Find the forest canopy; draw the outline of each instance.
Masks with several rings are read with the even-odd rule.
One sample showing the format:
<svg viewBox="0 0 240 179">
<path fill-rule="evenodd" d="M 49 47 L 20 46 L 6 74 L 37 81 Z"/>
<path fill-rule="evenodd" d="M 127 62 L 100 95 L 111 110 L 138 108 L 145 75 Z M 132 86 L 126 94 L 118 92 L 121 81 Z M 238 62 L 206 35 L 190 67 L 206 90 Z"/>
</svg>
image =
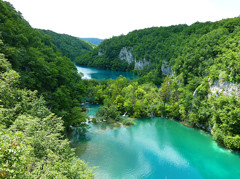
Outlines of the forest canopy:
<svg viewBox="0 0 240 179">
<path fill-rule="evenodd" d="M 37 96 L 41 95 L 45 98 L 47 107 L 54 113 L 63 118 L 65 127 L 71 126 L 79 126 L 85 119 L 81 111 L 80 104 L 82 103 L 82 99 L 86 92 L 86 87 L 83 82 L 74 65 L 64 52 L 62 52 L 53 44 L 50 36 L 41 32 L 37 29 L 33 29 L 26 20 L 22 17 L 20 12 L 16 12 L 10 3 L 6 2 L 0 1 L 0 38 L 2 42 L 0 45 L 0 52 L 4 54 L 11 64 L 13 69 L 18 72 L 20 76 L 19 83 L 19 87 L 38 91 Z M 83 45 L 78 47 L 80 54 L 92 48 L 87 44 L 78 39 L 79 44 Z M 71 39 L 70 35 L 65 37 L 67 38 Z M 63 40 L 61 44 L 66 44 Z M 75 44 L 74 39 L 72 44 Z M 70 56 L 75 54 L 71 54 Z"/>
<path fill-rule="evenodd" d="M 85 94 L 86 86 L 78 73 L 76 68 L 69 58 L 63 56 L 61 52 L 51 41 L 50 37 L 41 33 L 39 30 L 31 28 L 27 21 L 25 21 L 20 12 L 16 12 L 10 3 L 0 0 L 0 104 L 0 178 L 94 178 L 93 168 L 89 168 L 83 161 L 76 157 L 68 139 L 66 139 L 66 131 L 70 126 L 77 126 L 84 130 L 88 127 L 82 123 L 86 117 L 80 105 Z"/>
</svg>

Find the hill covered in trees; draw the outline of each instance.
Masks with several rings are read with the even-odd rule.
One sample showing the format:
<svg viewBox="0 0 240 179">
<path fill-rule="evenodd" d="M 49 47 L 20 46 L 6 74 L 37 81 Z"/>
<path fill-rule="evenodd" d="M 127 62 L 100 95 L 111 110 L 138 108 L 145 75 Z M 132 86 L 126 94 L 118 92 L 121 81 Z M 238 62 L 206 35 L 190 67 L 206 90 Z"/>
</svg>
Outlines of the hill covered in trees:
<svg viewBox="0 0 240 179">
<path fill-rule="evenodd" d="M 91 50 L 87 45 L 75 51 L 71 44 L 67 43 L 71 37 L 50 32 L 31 28 L 27 21 L 8 3 L 0 0 L 0 54 L 1 85 L 0 102 L 0 120 L 1 147 L 1 157 L 0 175 L 21 178 L 54 178 L 58 175 L 60 178 L 92 177 L 92 172 L 84 163 L 74 158 L 68 143 L 62 135 L 65 126 L 79 126 L 84 130 L 86 126 L 82 123 L 86 118 L 80 107 L 83 97 L 87 96 L 88 100 L 93 103 L 99 103 L 104 105 L 99 114 L 106 114 L 113 113 L 117 116 L 124 114 L 136 118 L 152 116 L 163 116 L 176 119 L 188 125 L 200 128 L 211 133 L 218 143 L 234 150 L 240 150 L 240 102 L 239 98 L 240 92 L 240 65 L 239 60 L 240 18 L 227 19 L 216 22 L 196 23 L 190 26 L 184 25 L 165 27 L 157 27 L 134 31 L 125 36 L 114 37 L 104 41 L 97 47 Z M 134 81 L 129 81 L 122 77 L 116 80 L 100 81 L 92 80 L 84 82 L 71 61 L 67 56 L 79 64 L 114 70 L 131 71 L 143 75 Z M 55 42 L 59 37 L 61 41 Z M 155 85 L 161 85 L 160 89 Z"/>
<path fill-rule="evenodd" d="M 18 73 L 12 69 L 10 63 L 5 58 L 3 54 L 0 54 L 0 137 L 0 178 L 83 178 L 93 178 L 93 170 L 87 167 L 86 163 L 75 157 L 68 140 L 64 138 L 63 134 L 64 130 L 63 121 L 46 107 L 46 102 L 42 97 L 38 97 L 37 92 L 19 88 L 19 83 L 20 77 Z"/>
<path fill-rule="evenodd" d="M 229 38 L 236 42 L 237 38 L 236 38 L 240 22 L 240 18 L 233 18 L 231 19 L 227 19 L 216 22 L 196 23 L 190 26 L 186 25 L 180 25 L 165 27 L 156 27 L 133 31 L 124 36 L 124 35 L 105 40 L 96 48 L 92 52 L 77 59 L 78 64 L 98 67 L 108 69 L 126 71 L 135 71 L 141 74 L 146 74 L 151 71 L 157 73 L 161 76 L 161 69 L 163 64 L 169 64 L 172 68 L 174 72 L 178 74 L 182 71 L 186 72 L 186 68 L 194 69 L 194 75 L 202 75 L 212 65 L 214 59 L 224 53 L 223 49 L 226 47 L 231 48 L 225 43 L 229 42 Z M 143 63 L 141 65 L 135 65 Z"/>
<path fill-rule="evenodd" d="M 70 146 L 70 142 L 66 138 L 66 131 L 70 125 L 80 127 L 80 129 L 85 130 L 87 126 L 81 122 L 85 121 L 85 116 L 80 106 L 81 102 L 86 90 L 86 86 L 77 72 L 76 68 L 69 58 L 63 56 L 59 49 L 53 44 L 49 35 L 44 34 L 38 30 L 33 28 L 25 21 L 20 12 L 16 12 L 11 3 L 0 1 L 0 104 L 0 178 L 93 178 L 93 170 L 89 168 L 85 163 L 76 157 Z"/>
<path fill-rule="evenodd" d="M 115 109 L 121 114 L 126 113 L 131 117 L 145 117 L 153 114 L 157 116 L 163 116 L 176 119 L 187 125 L 200 128 L 211 133 L 216 141 L 220 144 L 235 150 L 240 150 L 240 113 L 239 109 L 240 105 L 240 57 L 239 59 L 240 46 L 239 42 L 240 36 L 240 18 L 232 18 L 216 22 L 196 23 L 190 26 L 186 25 L 181 25 L 166 27 L 155 27 L 131 32 L 124 36 L 120 36 L 105 40 L 96 48 L 76 59 L 78 64 L 92 66 L 100 68 L 125 71 L 132 71 L 142 75 L 142 77 L 133 82 L 128 83 L 123 79 L 108 82 L 108 84 L 97 84 L 88 86 L 88 93 L 93 102 L 102 103 L 107 107 L 115 105 Z M 159 89 L 152 84 L 161 85 Z"/>
<path fill-rule="evenodd" d="M 21 88 L 26 88 L 32 90 L 37 90 L 39 96 L 41 95 L 45 97 L 47 107 L 53 112 L 59 116 L 63 117 L 64 124 L 67 128 L 70 125 L 75 126 L 80 124 L 82 120 L 85 120 L 84 115 L 81 111 L 80 105 L 82 98 L 85 93 L 86 87 L 83 82 L 80 75 L 78 73 L 76 68 L 69 58 L 68 58 L 53 44 L 50 36 L 41 32 L 37 29 L 34 29 L 25 21 L 20 12 L 16 12 L 10 3 L 6 2 L 0 1 L 0 39 L 2 40 L 0 46 L 0 52 L 4 54 L 11 64 L 13 69 L 19 73 L 20 77 L 19 82 Z M 80 54 L 84 51 L 91 50 L 90 46 L 78 39 L 74 40 L 81 42 L 77 45 L 82 44 L 76 52 Z M 71 54 L 67 54 L 67 51 L 61 50 L 69 56 L 74 55 L 72 48 Z M 63 39 L 61 44 L 66 44 Z M 66 37 L 71 39 L 69 36 Z"/>
<path fill-rule="evenodd" d="M 59 34 L 49 30 L 40 30 L 42 33 L 47 35 L 51 37 L 51 40 L 54 45 L 61 51 L 63 55 L 71 59 L 71 60 L 75 60 L 75 58 L 93 49 L 93 45 L 83 40 L 79 39 L 79 38 L 64 34 Z"/>
</svg>

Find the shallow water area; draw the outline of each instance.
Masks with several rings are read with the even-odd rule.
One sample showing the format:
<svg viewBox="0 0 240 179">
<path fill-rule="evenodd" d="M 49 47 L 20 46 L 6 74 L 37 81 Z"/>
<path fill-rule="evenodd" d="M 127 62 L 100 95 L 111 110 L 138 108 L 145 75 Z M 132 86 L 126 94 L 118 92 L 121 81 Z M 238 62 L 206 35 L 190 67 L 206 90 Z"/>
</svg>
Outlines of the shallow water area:
<svg viewBox="0 0 240 179">
<path fill-rule="evenodd" d="M 80 72 L 84 74 L 83 79 L 99 79 L 97 80 L 106 79 L 115 79 L 119 77 L 121 75 L 131 80 L 136 78 L 139 77 L 130 72 L 123 72 L 119 71 L 105 70 L 91 67 L 81 66 L 76 65 L 78 71 L 80 74 Z"/>
<path fill-rule="evenodd" d="M 190 178 L 238 178 L 240 175 L 240 155 L 220 147 L 212 140 L 211 136 L 193 128 L 189 128 L 175 121 L 162 118 L 155 117 L 153 118 L 140 119 L 136 121 L 134 126 L 128 127 L 112 128 L 105 124 L 92 125 L 89 131 L 84 138 L 81 138 L 73 143 L 73 146 L 77 148 L 77 155 L 83 160 L 89 163 L 89 166 L 100 166 L 95 170 L 96 174 L 95 178 L 144 178 Z M 94 116 L 98 106 L 89 106 L 88 115 Z"/>
</svg>

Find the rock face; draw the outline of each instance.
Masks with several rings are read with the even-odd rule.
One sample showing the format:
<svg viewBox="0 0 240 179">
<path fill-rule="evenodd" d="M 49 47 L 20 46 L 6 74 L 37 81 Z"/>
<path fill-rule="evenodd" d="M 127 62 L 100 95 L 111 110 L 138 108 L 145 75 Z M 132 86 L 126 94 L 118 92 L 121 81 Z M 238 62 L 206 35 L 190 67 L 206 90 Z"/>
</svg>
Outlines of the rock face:
<svg viewBox="0 0 240 179">
<path fill-rule="evenodd" d="M 133 48 L 132 48 L 129 50 L 128 51 L 126 47 L 123 47 L 120 52 L 119 54 L 119 58 L 122 60 L 124 60 L 129 64 L 133 62 L 135 63 L 135 64 L 134 68 L 137 69 L 143 69 L 144 67 L 149 65 L 151 63 L 145 59 L 142 61 L 136 60 L 133 55 L 132 50 L 133 52 Z"/>
<path fill-rule="evenodd" d="M 216 80 L 212 86 L 211 85 L 210 90 L 212 95 L 216 94 L 214 95 L 222 94 L 228 96 L 232 95 L 233 94 L 234 94 L 239 97 L 240 97 L 240 84 L 235 84 L 228 81 L 223 82 L 220 80 Z"/>
<path fill-rule="evenodd" d="M 126 50 L 128 49 L 125 47 L 123 47 L 120 52 L 119 54 L 119 58 L 122 60 L 126 60 L 128 64 L 129 64 L 134 61 L 135 63 L 135 59 L 132 53 L 133 49 L 132 47 L 130 50 Z"/>
<path fill-rule="evenodd" d="M 105 55 L 105 53 L 104 52 L 100 52 L 99 50 L 98 55 L 99 56 Z"/>
<path fill-rule="evenodd" d="M 172 67 L 170 66 L 169 65 L 167 61 L 163 60 L 162 62 L 161 69 L 163 75 L 173 75 Z"/>
</svg>

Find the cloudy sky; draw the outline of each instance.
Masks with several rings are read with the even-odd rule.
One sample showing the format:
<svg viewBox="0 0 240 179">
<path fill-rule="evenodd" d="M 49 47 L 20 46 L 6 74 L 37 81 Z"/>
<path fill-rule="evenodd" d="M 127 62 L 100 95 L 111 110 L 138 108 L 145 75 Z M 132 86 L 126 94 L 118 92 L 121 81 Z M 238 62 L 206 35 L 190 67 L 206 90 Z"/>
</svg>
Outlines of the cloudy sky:
<svg viewBox="0 0 240 179">
<path fill-rule="evenodd" d="M 16 10 L 21 12 L 25 18 L 33 28 L 48 29 L 59 33 L 63 33 L 78 37 L 88 37 L 107 38 L 127 33 L 136 29 L 141 29 L 156 26 L 166 26 L 180 24 L 191 24 L 197 21 L 201 22 L 210 21 L 217 21 L 225 18 L 236 17 L 240 15 L 240 0 L 6 0 L 13 4 Z"/>
</svg>

